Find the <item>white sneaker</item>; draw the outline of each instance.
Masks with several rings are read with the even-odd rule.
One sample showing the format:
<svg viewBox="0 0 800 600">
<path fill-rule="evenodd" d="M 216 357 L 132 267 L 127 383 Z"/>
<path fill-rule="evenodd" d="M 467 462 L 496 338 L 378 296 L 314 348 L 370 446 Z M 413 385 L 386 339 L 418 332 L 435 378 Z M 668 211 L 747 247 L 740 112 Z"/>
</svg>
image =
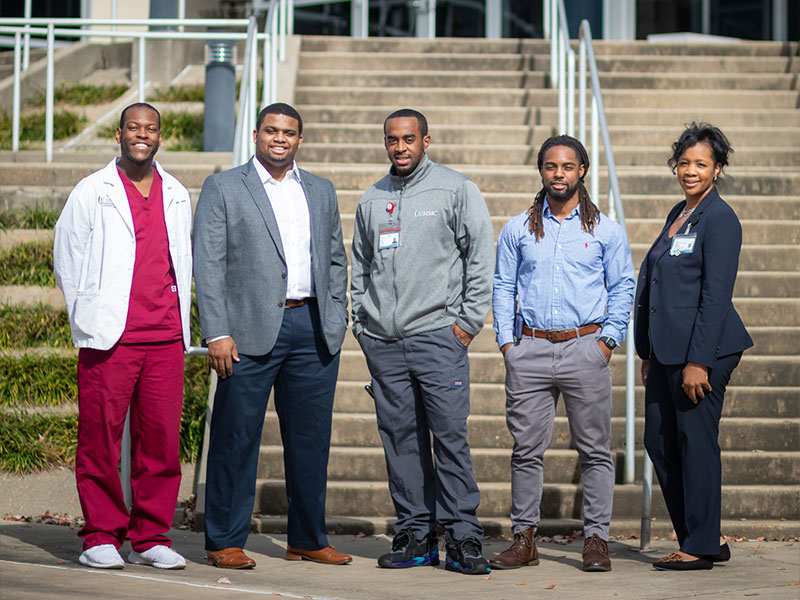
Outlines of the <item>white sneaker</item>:
<svg viewBox="0 0 800 600">
<path fill-rule="evenodd" d="M 184 557 L 174 551 L 170 548 L 164 545 L 157 545 L 141 553 L 132 550 L 128 556 L 129 563 L 138 564 L 150 565 L 156 568 L 165 569 L 181 569 L 185 568 L 186 564 Z"/>
<path fill-rule="evenodd" d="M 110 544 L 103 544 L 91 547 L 83 551 L 79 557 L 79 562 L 83 565 L 95 568 L 108 569 L 124 569 L 124 561 L 114 545 Z"/>
</svg>

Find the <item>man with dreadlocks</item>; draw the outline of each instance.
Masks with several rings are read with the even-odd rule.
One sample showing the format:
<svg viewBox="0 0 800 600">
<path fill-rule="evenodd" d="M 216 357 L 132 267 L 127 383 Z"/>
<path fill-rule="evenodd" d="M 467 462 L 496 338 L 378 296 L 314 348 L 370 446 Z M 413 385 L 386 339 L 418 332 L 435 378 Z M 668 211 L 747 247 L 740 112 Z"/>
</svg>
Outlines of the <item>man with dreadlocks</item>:
<svg viewBox="0 0 800 600">
<path fill-rule="evenodd" d="M 533 533 L 539 522 L 543 482 L 543 455 L 550 442 L 558 397 L 563 394 L 571 435 L 581 463 L 584 504 L 584 529 L 583 570 L 608 572 L 611 568 L 607 544 L 613 502 L 614 468 L 610 450 L 612 393 L 609 363 L 613 349 L 624 339 L 633 301 L 634 269 L 624 228 L 601 213 L 589 197 L 583 181 L 590 164 L 584 146 L 569 135 L 548 138 L 539 151 L 537 165 L 544 185 L 529 209 L 508 222 L 499 236 L 493 291 L 494 330 L 506 365 L 506 398 L 507 424 L 515 442 L 511 459 L 513 544 L 490 561 L 493 568 L 505 569 L 539 564 Z"/>
</svg>

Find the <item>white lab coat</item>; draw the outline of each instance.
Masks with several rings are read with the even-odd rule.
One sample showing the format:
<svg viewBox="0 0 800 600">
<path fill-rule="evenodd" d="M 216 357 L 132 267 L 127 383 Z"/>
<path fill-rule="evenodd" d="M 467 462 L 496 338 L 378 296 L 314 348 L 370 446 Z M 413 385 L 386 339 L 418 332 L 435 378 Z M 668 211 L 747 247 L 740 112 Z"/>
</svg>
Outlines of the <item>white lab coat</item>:
<svg viewBox="0 0 800 600">
<path fill-rule="evenodd" d="M 116 158 L 104 168 L 91 174 L 79 182 L 71 192 L 55 227 L 54 254 L 54 269 L 57 282 L 64 295 L 75 347 L 107 350 L 120 340 L 125 328 L 131 290 L 136 248 L 134 224 L 125 189 L 117 171 Z M 178 289 L 184 347 L 189 347 L 189 320 L 191 296 L 192 259 L 190 238 L 192 215 L 190 197 L 186 188 L 154 161 L 162 180 L 162 194 L 169 249 Z"/>
</svg>

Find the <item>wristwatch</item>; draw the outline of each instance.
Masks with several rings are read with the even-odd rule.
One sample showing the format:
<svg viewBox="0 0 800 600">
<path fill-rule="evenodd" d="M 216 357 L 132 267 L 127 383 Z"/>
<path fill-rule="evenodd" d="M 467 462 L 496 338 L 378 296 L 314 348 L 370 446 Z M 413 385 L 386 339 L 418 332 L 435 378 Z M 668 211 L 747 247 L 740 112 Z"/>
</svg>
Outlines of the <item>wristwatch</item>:
<svg viewBox="0 0 800 600">
<path fill-rule="evenodd" d="M 599 338 L 599 341 L 603 342 L 609 349 L 613 351 L 618 345 L 612 337 L 608 336 L 604 336 Z"/>
</svg>

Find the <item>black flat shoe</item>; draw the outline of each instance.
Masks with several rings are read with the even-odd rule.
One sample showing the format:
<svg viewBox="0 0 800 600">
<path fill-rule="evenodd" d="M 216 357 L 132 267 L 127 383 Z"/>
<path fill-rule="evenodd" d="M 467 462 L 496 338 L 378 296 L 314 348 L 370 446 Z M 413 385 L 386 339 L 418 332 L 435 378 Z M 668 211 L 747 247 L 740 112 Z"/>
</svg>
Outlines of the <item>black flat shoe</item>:
<svg viewBox="0 0 800 600">
<path fill-rule="evenodd" d="M 731 556 L 729 545 L 726 543 L 720 547 L 720 551 L 716 554 L 707 555 L 703 556 L 704 559 L 713 563 L 726 562 L 730 560 Z"/>
<path fill-rule="evenodd" d="M 657 570 L 683 571 L 698 570 L 707 570 L 713 568 L 713 563 L 705 557 L 700 557 L 695 560 L 689 561 L 684 560 L 682 556 L 676 552 L 658 560 L 653 563 L 653 568 Z"/>
</svg>

